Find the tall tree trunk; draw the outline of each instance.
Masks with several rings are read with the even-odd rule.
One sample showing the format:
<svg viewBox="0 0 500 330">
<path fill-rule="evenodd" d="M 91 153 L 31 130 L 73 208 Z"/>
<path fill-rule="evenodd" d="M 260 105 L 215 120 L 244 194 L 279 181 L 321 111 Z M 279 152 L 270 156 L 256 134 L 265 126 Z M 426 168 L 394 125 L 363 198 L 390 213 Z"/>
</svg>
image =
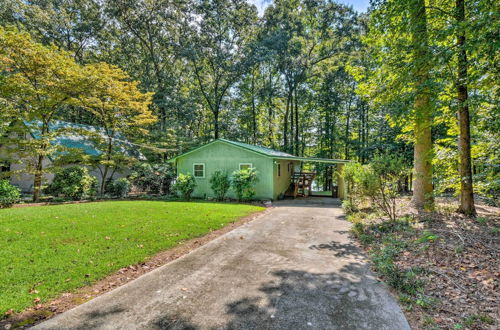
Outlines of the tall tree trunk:
<svg viewBox="0 0 500 330">
<path fill-rule="evenodd" d="M 255 75 L 253 71 L 252 73 L 251 87 L 252 101 L 252 135 L 253 139 L 252 141 L 255 145 L 257 141 L 257 119 L 255 99 Z"/>
<path fill-rule="evenodd" d="M 217 107 L 216 111 L 213 112 L 214 120 L 214 139 L 219 139 L 219 105 L 217 105 Z"/>
<path fill-rule="evenodd" d="M 465 0 L 456 0 L 456 19 L 459 26 L 457 30 L 458 61 L 457 60 L 458 70 L 457 88 L 458 108 L 458 117 L 460 133 L 458 140 L 458 148 L 460 156 L 460 180 L 461 184 L 460 199 L 460 204 L 459 211 L 468 215 L 476 215 L 473 195 L 470 136 L 470 122 L 469 107 L 467 102 L 468 98 L 468 90 L 467 86 L 468 74 L 468 63 L 465 45 L 466 41 L 465 33 L 463 25 L 465 22 Z"/>
<path fill-rule="evenodd" d="M 351 101 L 351 97 L 348 102 L 346 117 L 346 121 L 345 138 L 345 157 L 343 158 L 348 159 L 349 157 L 349 140 L 350 120 L 350 113 Z"/>
<path fill-rule="evenodd" d="M 295 155 L 299 156 L 301 153 L 300 154 L 299 131 L 300 130 L 299 123 L 298 103 L 298 88 L 296 87 L 294 92 L 295 98 L 294 104 L 295 110 Z"/>
<path fill-rule="evenodd" d="M 38 155 L 37 163 L 36 164 L 35 168 L 34 181 L 33 198 L 33 202 L 37 202 L 40 200 L 41 190 L 42 180 L 43 170 L 43 166 L 44 156 L 42 155 Z"/>
<path fill-rule="evenodd" d="M 287 94 L 287 98 L 285 112 L 284 118 L 283 137 L 283 149 L 286 151 L 288 151 L 288 120 L 290 109 L 290 102 L 291 104 L 290 95 L 290 89 Z"/>
<path fill-rule="evenodd" d="M 109 170 L 109 165 L 108 165 L 111 160 L 112 150 L 112 146 L 114 134 L 112 136 L 108 136 L 108 141 L 106 153 L 106 159 L 107 161 L 105 166 L 104 167 L 104 171 L 100 173 L 102 173 L 102 178 L 101 182 L 100 193 L 101 197 L 105 195 L 104 194 L 106 189 L 106 183 L 107 177 Z"/>
<path fill-rule="evenodd" d="M 417 209 L 433 210 L 434 206 L 432 178 L 432 159 L 433 155 L 431 130 L 432 126 L 432 110 L 430 89 L 428 84 L 430 73 L 430 58 L 427 31 L 427 21 L 425 5 L 425 0 L 411 0 L 409 4 L 410 14 L 411 35 L 413 51 L 413 64 L 415 72 L 416 82 L 416 92 L 414 104 L 415 117 L 414 130 L 414 136 L 415 140 L 414 149 L 414 167 L 415 177 L 414 186 L 413 203 Z"/>
<path fill-rule="evenodd" d="M 33 202 L 38 202 L 40 199 L 42 182 L 43 178 L 43 162 L 45 158 L 44 154 L 47 147 L 46 142 L 43 140 L 40 151 L 37 157 L 37 160 L 35 166 L 34 180 L 33 191 Z M 49 126 L 48 121 L 43 120 L 42 123 L 41 134 L 41 138 L 44 139 L 46 134 L 49 132 Z"/>
<path fill-rule="evenodd" d="M 272 148 L 276 147 L 274 145 L 274 132 L 273 127 L 274 119 L 273 102 L 272 97 L 273 99 L 272 87 L 273 89 L 272 82 L 272 74 L 271 69 L 269 73 L 268 100 L 268 136 L 269 144 Z"/>
<path fill-rule="evenodd" d="M 295 149 L 294 130 L 295 125 L 294 118 L 294 94 L 292 90 L 290 100 L 291 100 L 290 105 L 290 121 L 289 140 L 289 148 L 288 152 L 292 153 L 293 154 Z"/>
</svg>

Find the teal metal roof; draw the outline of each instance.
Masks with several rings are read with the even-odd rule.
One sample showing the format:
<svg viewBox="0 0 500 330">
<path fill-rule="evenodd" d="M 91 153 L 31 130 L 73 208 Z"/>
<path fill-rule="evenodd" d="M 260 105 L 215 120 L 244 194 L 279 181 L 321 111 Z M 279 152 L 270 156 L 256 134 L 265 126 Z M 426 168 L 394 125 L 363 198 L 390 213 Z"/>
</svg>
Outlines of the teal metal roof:
<svg viewBox="0 0 500 330">
<path fill-rule="evenodd" d="M 222 141 L 247 149 L 272 157 L 296 157 L 292 155 L 284 152 L 283 152 L 268 148 L 260 146 L 248 144 L 246 143 L 238 142 L 225 139 L 220 139 L 218 140 Z"/>
<path fill-rule="evenodd" d="M 306 157 L 300 157 L 292 155 L 291 154 L 264 147 L 225 139 L 218 139 L 199 147 L 175 157 L 166 162 L 175 162 L 178 158 L 186 155 L 196 151 L 207 146 L 217 142 L 221 142 L 233 145 L 268 157 L 274 159 L 293 160 L 298 161 L 311 162 L 332 163 L 330 164 L 341 163 L 347 163 L 351 161 L 347 160 L 343 160 L 322 158 Z"/>
<path fill-rule="evenodd" d="M 52 140 L 50 144 L 59 145 L 66 148 L 80 149 L 86 154 L 92 156 L 98 156 L 103 153 L 96 145 L 92 138 L 84 134 L 80 134 L 77 132 L 82 130 L 94 135 L 99 135 L 104 138 L 105 136 L 104 130 L 101 128 L 89 125 L 79 124 L 62 121 L 53 121 L 49 126 L 49 131 L 52 132 L 65 129 L 69 132 L 63 132 Z M 136 146 L 135 146 L 128 141 L 121 135 L 117 134 L 115 139 L 115 147 L 117 151 L 139 159 L 145 159 L 145 158 Z M 35 121 L 31 122 L 25 122 L 25 124 L 30 130 L 31 136 L 35 139 L 40 139 L 40 122 Z"/>
</svg>

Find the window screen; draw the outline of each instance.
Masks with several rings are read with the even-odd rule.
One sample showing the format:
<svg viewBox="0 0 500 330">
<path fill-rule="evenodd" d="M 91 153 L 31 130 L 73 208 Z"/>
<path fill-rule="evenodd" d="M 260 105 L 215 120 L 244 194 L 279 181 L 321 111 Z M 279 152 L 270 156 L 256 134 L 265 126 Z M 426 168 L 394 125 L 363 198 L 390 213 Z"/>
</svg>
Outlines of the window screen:
<svg viewBox="0 0 500 330">
<path fill-rule="evenodd" d="M 193 164 L 193 173 L 194 177 L 198 177 L 201 178 L 205 177 L 205 165 L 203 164 Z"/>
</svg>

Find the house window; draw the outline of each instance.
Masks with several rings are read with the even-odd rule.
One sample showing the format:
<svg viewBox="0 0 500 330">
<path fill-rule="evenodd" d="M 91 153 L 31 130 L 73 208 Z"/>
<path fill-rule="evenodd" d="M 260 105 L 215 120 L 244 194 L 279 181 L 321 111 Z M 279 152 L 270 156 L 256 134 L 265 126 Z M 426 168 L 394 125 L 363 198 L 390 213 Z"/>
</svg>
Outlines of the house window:
<svg viewBox="0 0 500 330">
<path fill-rule="evenodd" d="M 247 170 L 251 168 L 252 168 L 252 163 L 240 163 L 239 165 L 239 169 L 242 170 Z"/>
<path fill-rule="evenodd" d="M 205 164 L 203 163 L 194 163 L 193 166 L 193 174 L 195 178 L 204 178 L 205 176 Z"/>
<path fill-rule="evenodd" d="M 277 165 L 278 175 L 278 177 L 281 176 L 281 167 L 279 162 Z"/>
</svg>

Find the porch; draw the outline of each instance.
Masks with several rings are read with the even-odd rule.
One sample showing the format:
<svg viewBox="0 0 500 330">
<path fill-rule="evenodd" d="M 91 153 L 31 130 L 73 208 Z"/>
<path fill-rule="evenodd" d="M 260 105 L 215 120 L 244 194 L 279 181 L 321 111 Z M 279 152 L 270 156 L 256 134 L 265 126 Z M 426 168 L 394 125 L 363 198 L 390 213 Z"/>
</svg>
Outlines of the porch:
<svg viewBox="0 0 500 330">
<path fill-rule="evenodd" d="M 346 188 L 342 173 L 344 164 L 350 161 L 344 160 L 298 157 L 301 162 L 300 168 L 297 169 L 291 174 L 289 186 L 285 193 L 285 197 L 290 197 L 294 198 L 304 197 L 333 198 L 344 199 L 346 195 Z"/>
</svg>

